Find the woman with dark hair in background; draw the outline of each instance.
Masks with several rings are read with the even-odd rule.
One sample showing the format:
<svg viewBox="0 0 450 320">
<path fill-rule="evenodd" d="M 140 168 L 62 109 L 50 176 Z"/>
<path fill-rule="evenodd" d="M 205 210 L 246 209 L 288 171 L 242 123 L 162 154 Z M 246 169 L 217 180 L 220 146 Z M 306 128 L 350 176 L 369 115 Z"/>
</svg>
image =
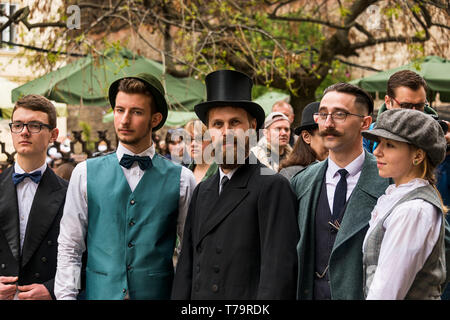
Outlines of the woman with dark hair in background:
<svg viewBox="0 0 450 320">
<path fill-rule="evenodd" d="M 295 134 L 299 136 L 290 155 L 286 159 L 281 162 L 279 173 L 288 179 L 290 179 L 299 172 L 311 164 L 326 159 L 328 155 L 328 151 L 323 144 L 323 139 L 318 132 L 318 125 L 314 119 L 314 113 L 318 112 L 320 102 L 314 102 L 307 105 L 303 111 L 301 125 L 295 129 Z"/>
</svg>

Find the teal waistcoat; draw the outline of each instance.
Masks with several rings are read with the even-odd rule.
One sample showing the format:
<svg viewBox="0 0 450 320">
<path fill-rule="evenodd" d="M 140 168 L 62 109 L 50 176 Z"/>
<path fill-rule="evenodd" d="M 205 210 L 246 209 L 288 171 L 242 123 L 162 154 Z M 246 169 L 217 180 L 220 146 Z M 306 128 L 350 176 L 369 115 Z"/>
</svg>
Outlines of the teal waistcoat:
<svg viewBox="0 0 450 320">
<path fill-rule="evenodd" d="M 101 157 L 87 160 L 87 187 L 88 209 L 86 286 L 86 298 L 106 300 L 123 299 L 128 293 L 129 299 L 169 299 L 174 272 L 172 259 L 176 238 L 181 167 L 156 154 L 152 160 L 154 166 L 146 171 L 133 192 L 131 190 L 119 164 L 116 153 Z"/>
</svg>

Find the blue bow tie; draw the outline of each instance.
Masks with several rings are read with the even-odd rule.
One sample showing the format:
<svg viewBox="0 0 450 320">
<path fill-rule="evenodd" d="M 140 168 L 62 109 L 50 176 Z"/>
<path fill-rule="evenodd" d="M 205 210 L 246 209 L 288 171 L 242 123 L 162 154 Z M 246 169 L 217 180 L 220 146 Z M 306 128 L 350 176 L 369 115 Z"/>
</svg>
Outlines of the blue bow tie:
<svg viewBox="0 0 450 320">
<path fill-rule="evenodd" d="M 145 171 L 147 169 L 152 167 L 152 161 L 150 157 L 148 156 L 133 156 L 126 154 L 124 154 L 120 161 L 120 165 L 128 169 L 132 166 L 135 161 L 137 161 L 140 168 Z"/>
<path fill-rule="evenodd" d="M 25 173 L 21 174 L 17 173 L 13 173 L 12 176 L 13 181 L 14 185 L 16 185 L 23 181 L 26 177 L 30 178 L 33 182 L 37 183 L 36 184 L 40 182 L 42 176 L 41 175 L 41 171 L 36 171 L 32 173 Z"/>
</svg>

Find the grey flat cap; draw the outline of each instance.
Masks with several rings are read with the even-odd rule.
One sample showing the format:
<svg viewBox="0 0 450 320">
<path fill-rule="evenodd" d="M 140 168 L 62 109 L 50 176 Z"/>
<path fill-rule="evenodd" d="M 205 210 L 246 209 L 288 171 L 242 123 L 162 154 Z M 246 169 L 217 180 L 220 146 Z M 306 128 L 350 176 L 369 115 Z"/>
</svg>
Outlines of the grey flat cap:
<svg viewBox="0 0 450 320">
<path fill-rule="evenodd" d="M 420 111 L 408 109 L 391 109 L 383 112 L 378 116 L 376 124 L 373 130 L 366 130 L 362 131 L 362 136 L 370 140 L 379 141 L 379 137 L 408 143 L 424 150 L 427 154 L 432 164 L 436 166 L 444 160 L 446 152 L 446 142 L 442 128 L 436 120 L 430 116 Z"/>
</svg>

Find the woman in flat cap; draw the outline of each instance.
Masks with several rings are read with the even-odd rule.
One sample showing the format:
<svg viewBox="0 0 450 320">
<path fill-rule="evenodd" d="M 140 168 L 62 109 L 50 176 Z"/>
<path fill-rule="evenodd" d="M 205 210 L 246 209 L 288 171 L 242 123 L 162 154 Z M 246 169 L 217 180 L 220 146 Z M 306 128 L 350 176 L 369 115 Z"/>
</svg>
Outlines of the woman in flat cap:
<svg viewBox="0 0 450 320">
<path fill-rule="evenodd" d="M 379 198 L 372 212 L 368 230 L 363 243 L 364 290 L 366 299 L 440 299 L 442 286 L 445 285 L 446 273 L 444 238 L 444 222 L 443 217 L 446 211 L 439 193 L 435 186 L 434 169 L 444 160 L 446 149 L 446 142 L 443 131 L 436 120 L 420 111 L 404 109 L 392 109 L 379 115 L 375 129 L 361 132 L 364 137 L 379 143 L 373 154 L 377 157 L 377 166 L 381 177 L 392 179 L 394 183 L 387 188 L 384 195 Z"/>
</svg>

